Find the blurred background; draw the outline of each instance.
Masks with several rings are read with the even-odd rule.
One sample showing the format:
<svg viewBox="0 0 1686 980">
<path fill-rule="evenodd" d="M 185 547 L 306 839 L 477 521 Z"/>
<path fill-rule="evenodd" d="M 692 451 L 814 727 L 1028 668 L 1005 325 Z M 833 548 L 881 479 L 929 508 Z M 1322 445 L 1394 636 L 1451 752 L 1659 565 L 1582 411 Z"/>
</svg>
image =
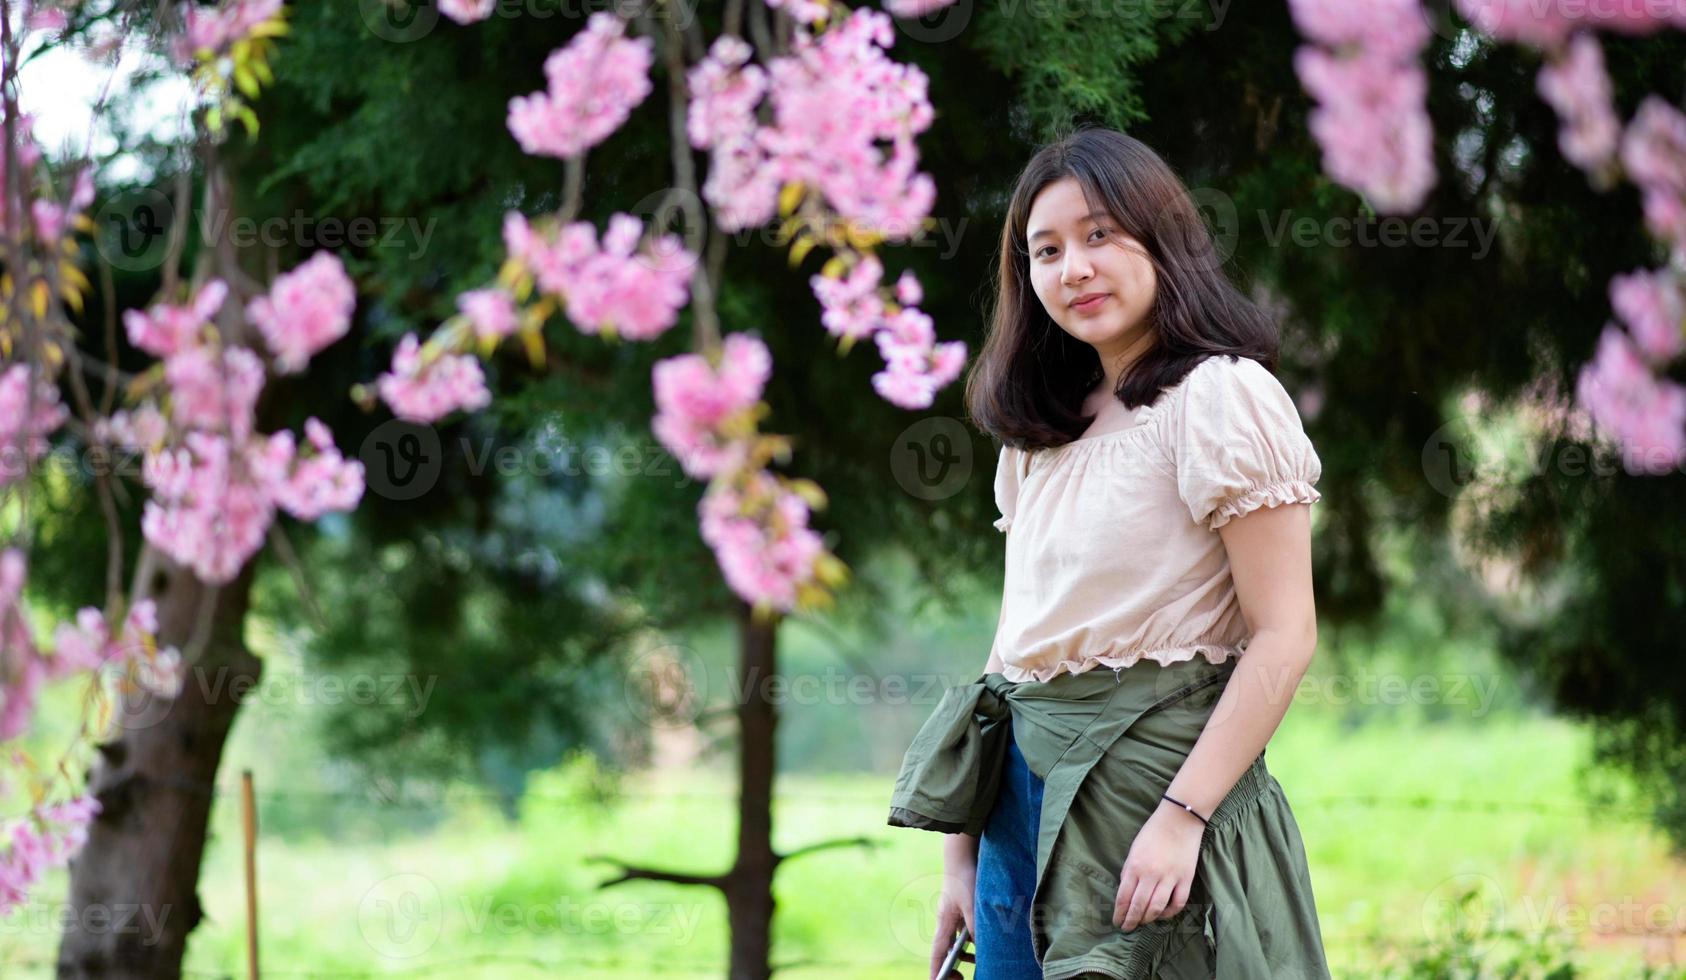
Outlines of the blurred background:
<svg viewBox="0 0 1686 980">
<path fill-rule="evenodd" d="M 773 354 L 767 425 L 794 440 L 788 471 L 825 487 L 815 525 L 852 574 L 833 607 L 755 624 L 696 528 L 704 484 L 682 472 L 650 430 L 652 365 L 691 348 L 691 320 L 650 343 L 617 343 L 552 325 L 538 364 L 516 349 L 485 358 L 491 406 L 422 426 L 357 406 L 345 392 L 381 372 L 400 338 L 452 315 L 454 298 L 499 270 L 505 212 L 553 212 L 570 196 L 561 163 L 524 153 L 505 127 L 507 101 L 543 86 L 545 58 L 580 30 L 590 10 L 548 0 L 499 3 L 475 23 L 378 0 L 291 3 L 255 111 L 262 127 L 219 144 L 233 207 L 179 214 L 206 189 L 189 84 L 144 32 L 155 6 L 87 2 L 19 70 L 15 93 L 50 161 L 85 153 L 100 163 L 86 256 L 109 265 L 75 324 L 97 339 L 105 306 L 145 308 L 162 280 L 160 241 L 182 227 L 189 261 L 237 218 L 252 221 L 238 261 L 259 278 L 332 248 L 359 284 L 354 333 L 266 393 L 265 418 L 277 428 L 319 416 L 368 469 L 358 508 L 308 524 L 284 517 L 287 552 L 263 551 L 225 628 L 261 663 L 261 674 L 200 672 L 200 699 L 226 707 L 227 737 L 186 747 L 212 775 L 141 790 L 210 800 L 208 823 L 158 826 L 160 868 L 203 856 L 190 881 L 181 976 L 244 976 L 248 935 L 239 779 L 249 770 L 256 799 L 256 908 L 263 973 L 277 976 L 914 977 L 926 970 L 941 868 L 940 837 L 886 827 L 889 791 L 906 747 L 945 689 L 982 673 L 1000 603 L 1002 547 L 991 490 L 997 448 L 966 420 L 957 383 L 914 412 L 871 396 L 872 350 L 839 354 L 808 285 L 823 259 L 794 263 L 775 222 L 729 235 L 716 307 L 725 330 L 756 330 Z M 1560 412 L 1611 316 L 1610 279 L 1656 260 L 1635 186 L 1597 186 L 1558 152 L 1558 117 L 1536 90 L 1542 52 L 1484 34 L 1462 5 L 1428 3 L 1423 63 L 1439 180 L 1414 213 L 1389 218 L 1328 177 L 1293 57 L 1304 41 L 1286 2 L 957 3 L 894 20 L 890 57 L 924 72 L 935 115 L 917 150 L 937 189 L 927 236 L 881 249 L 887 266 L 916 272 L 939 337 L 981 345 L 1007 193 L 1035 147 L 1081 123 L 1116 126 L 1155 147 L 1193 189 L 1234 278 L 1281 317 L 1281 370 L 1324 465 L 1313 522 L 1320 649 L 1268 754 L 1302 825 L 1330 962 L 1341 977 L 1686 977 L 1685 535 L 1681 470 L 1640 475 L 1595 463 L 1593 435 Z M 108 543 L 93 482 L 43 468 L 30 503 L 32 608 L 60 620 L 102 595 Z M 576 191 L 583 220 L 652 213 L 673 181 L 665 62 L 656 57 L 655 95 L 589 155 Z M 98 936 L 60 867 L 0 921 L 0 977 L 125 976 L 120 968 L 58 967 L 67 917 Z M 1677 104 L 1686 92 L 1686 38 L 1672 29 L 1599 36 L 1622 117 L 1651 92 Z M 50 685 L 21 747 L 52 761 L 84 717 L 80 688 Z M 661 8 L 707 39 L 743 4 Z M 166 703 L 119 724 L 156 733 L 180 721 Z M 766 942 L 756 941 L 754 883 L 772 880 Z M 785 10 L 748 4 L 776 40 L 794 28 Z M 93 356 L 136 365 L 145 355 L 88 343 Z M 132 942 L 165 930 L 143 903 Z M 346 240 L 359 218 L 378 235 Z"/>
</svg>

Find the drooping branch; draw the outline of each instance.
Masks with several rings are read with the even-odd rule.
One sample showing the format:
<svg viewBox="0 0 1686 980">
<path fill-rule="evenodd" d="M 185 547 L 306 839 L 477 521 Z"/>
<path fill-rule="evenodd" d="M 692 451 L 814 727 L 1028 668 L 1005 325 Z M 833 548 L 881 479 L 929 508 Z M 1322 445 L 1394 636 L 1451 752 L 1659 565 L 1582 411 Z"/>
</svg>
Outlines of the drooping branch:
<svg viewBox="0 0 1686 980">
<path fill-rule="evenodd" d="M 658 18 L 661 26 L 663 55 L 668 77 L 670 143 L 676 195 L 691 227 L 710 235 L 710 255 L 723 238 L 703 207 L 687 127 L 688 108 L 687 69 L 683 47 L 684 41 L 669 15 Z M 721 331 L 715 300 L 716 282 L 711 274 L 717 263 L 699 262 L 693 269 L 691 292 L 693 327 L 693 350 L 715 349 L 721 344 Z M 648 13 L 640 16 L 642 29 L 654 30 Z M 703 214 L 690 213 L 693 206 Z"/>
</svg>

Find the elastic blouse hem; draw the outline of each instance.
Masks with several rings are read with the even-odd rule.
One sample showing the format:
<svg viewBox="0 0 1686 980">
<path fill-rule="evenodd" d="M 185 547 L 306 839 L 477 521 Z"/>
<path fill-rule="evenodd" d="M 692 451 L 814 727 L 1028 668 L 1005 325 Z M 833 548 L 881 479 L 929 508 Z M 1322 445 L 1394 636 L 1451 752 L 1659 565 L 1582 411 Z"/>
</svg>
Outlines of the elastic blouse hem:
<svg viewBox="0 0 1686 980">
<path fill-rule="evenodd" d="M 1199 653 L 1210 664 L 1220 664 L 1245 651 L 1245 644 L 1203 642 L 1193 644 L 1165 647 L 1089 657 L 1065 658 L 1051 667 L 1041 668 L 1025 668 L 1005 663 L 1001 672 L 1010 681 L 1017 683 L 1028 681 L 1045 682 L 1062 673 L 1077 674 L 1102 666 L 1116 670 L 1126 668 L 1146 659 L 1163 666 L 1190 661 Z"/>
</svg>

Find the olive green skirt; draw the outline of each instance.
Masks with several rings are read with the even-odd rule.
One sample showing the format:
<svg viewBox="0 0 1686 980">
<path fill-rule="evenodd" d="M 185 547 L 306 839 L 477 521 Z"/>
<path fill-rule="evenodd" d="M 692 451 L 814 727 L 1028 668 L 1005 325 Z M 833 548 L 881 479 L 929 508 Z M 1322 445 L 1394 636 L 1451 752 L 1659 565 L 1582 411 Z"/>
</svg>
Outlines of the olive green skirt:
<svg viewBox="0 0 1686 980">
<path fill-rule="evenodd" d="M 1209 817 L 1188 902 L 1178 914 L 1123 932 L 1110 921 L 1121 872 L 1132 843 L 1207 726 L 1237 663 L 1234 659 L 1215 665 L 1197 658 L 1165 667 L 1147 659 L 1118 670 L 1104 668 L 1006 687 L 999 676 L 989 679 L 1013 707 L 1014 735 L 1030 769 L 1045 780 L 1057 768 L 1075 765 L 1082 770 L 1074 782 L 1068 770 L 1044 798 L 1037 850 L 1039 880 L 1031 930 L 1045 980 L 1079 977 L 1175 980 L 1292 980 L 1329 977 L 1305 848 L 1288 800 L 1260 754 Z"/>
</svg>

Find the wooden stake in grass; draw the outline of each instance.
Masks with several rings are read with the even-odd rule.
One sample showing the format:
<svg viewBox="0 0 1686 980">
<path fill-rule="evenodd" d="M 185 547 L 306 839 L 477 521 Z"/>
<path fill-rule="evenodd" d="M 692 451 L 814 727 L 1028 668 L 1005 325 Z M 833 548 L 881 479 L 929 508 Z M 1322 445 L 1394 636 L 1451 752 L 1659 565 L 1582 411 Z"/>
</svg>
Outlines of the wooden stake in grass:
<svg viewBox="0 0 1686 980">
<path fill-rule="evenodd" d="M 255 804 L 252 772 L 248 769 L 242 771 L 242 791 L 241 800 L 243 833 L 244 841 L 248 976 L 249 980 L 258 980 L 259 973 L 257 921 L 257 900 L 255 844 L 256 826 Z"/>
</svg>

